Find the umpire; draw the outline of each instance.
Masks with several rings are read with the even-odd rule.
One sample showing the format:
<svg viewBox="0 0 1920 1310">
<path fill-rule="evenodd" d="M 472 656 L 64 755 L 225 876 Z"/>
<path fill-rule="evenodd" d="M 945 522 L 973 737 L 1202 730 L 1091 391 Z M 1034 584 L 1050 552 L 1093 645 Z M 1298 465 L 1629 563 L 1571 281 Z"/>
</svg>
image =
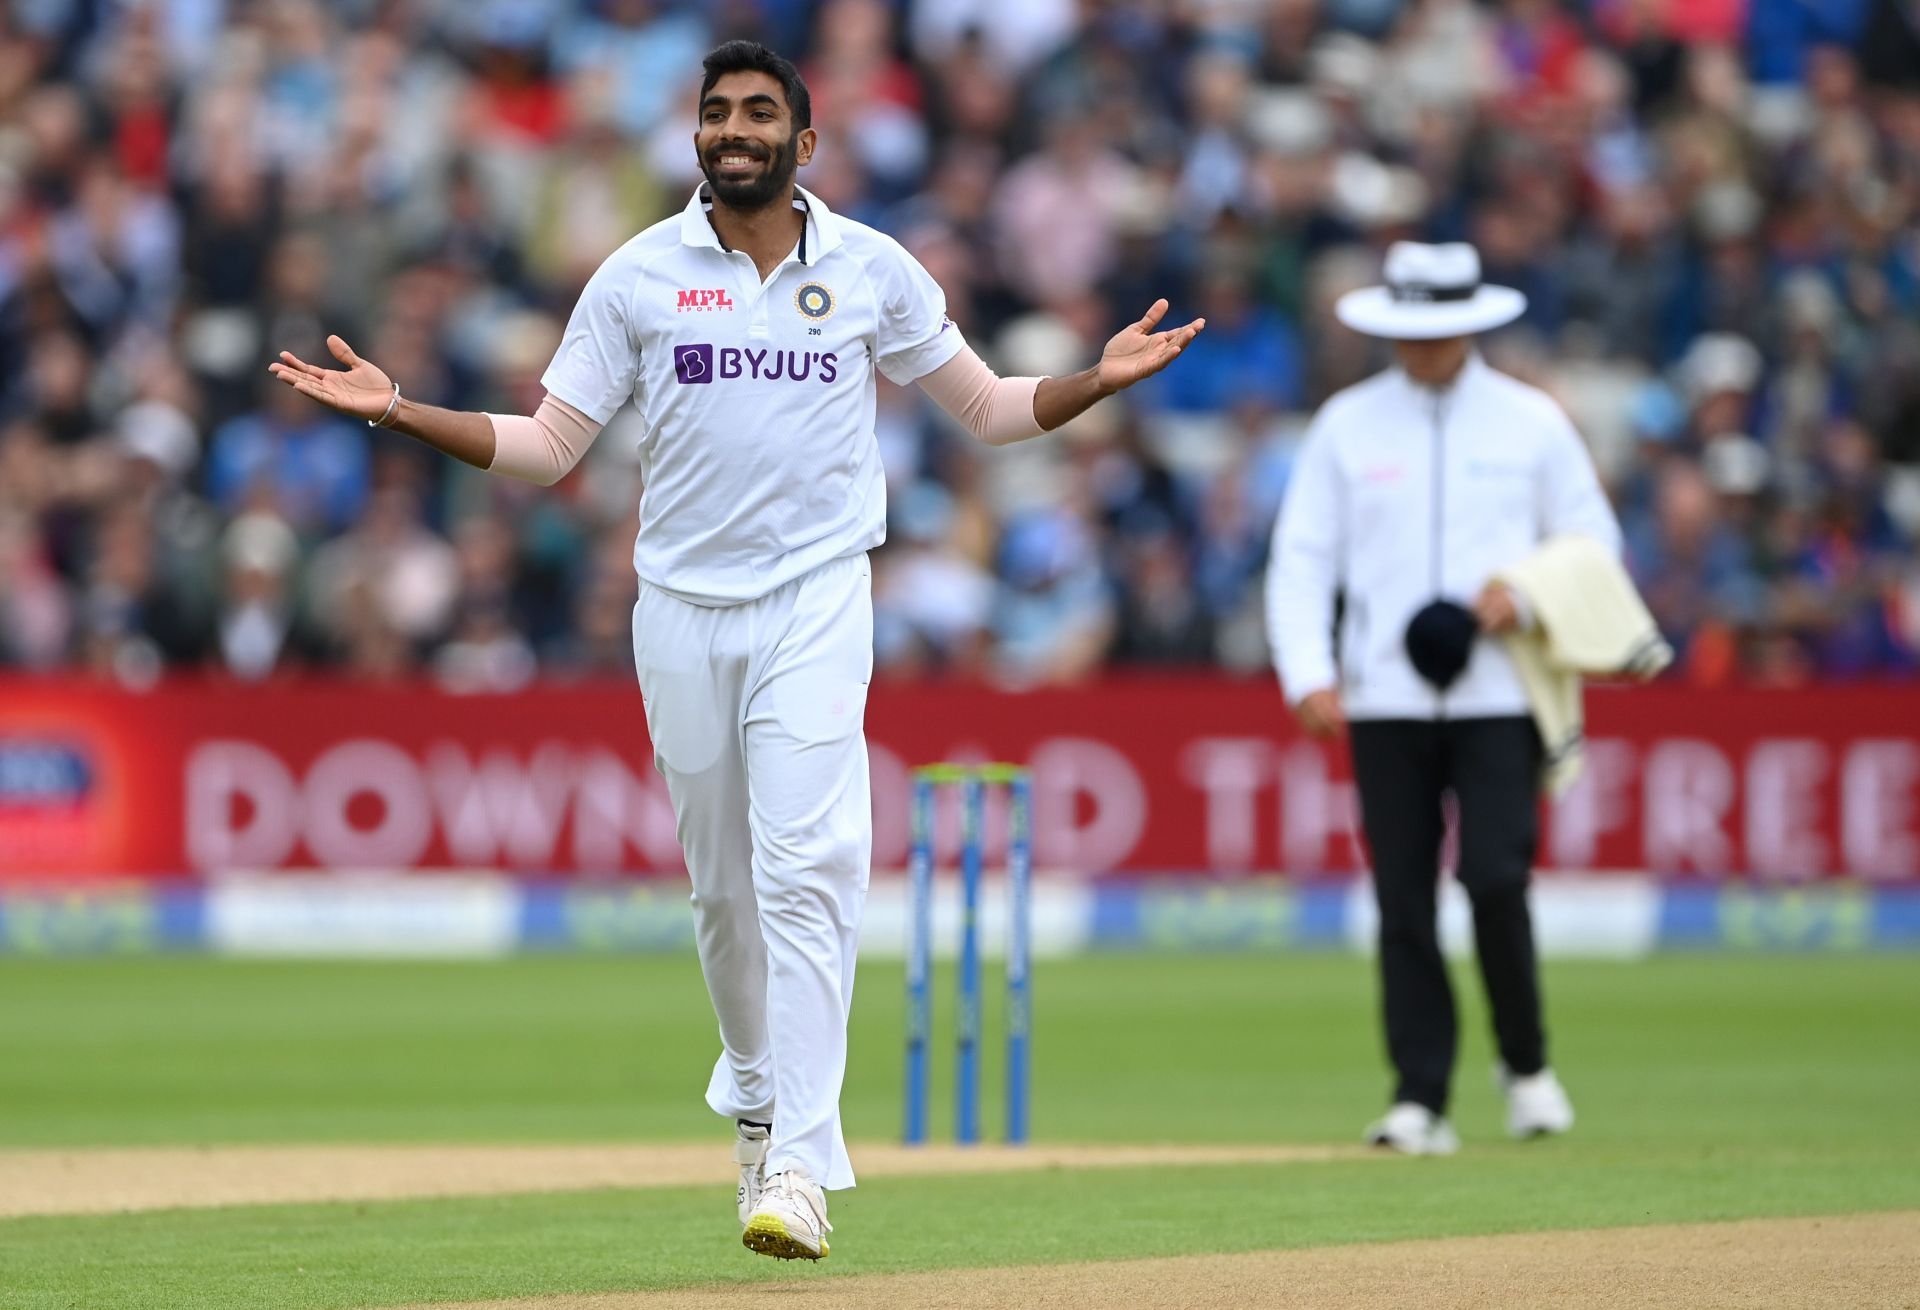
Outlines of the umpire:
<svg viewBox="0 0 1920 1310">
<path fill-rule="evenodd" d="M 1450 1154 L 1458 1140 L 1446 1117 L 1457 1040 L 1456 1013 L 1435 923 L 1446 796 L 1452 796 L 1458 831 L 1457 877 L 1470 897 L 1480 971 L 1491 1005 L 1512 1135 L 1530 1137 L 1571 1128 L 1573 1108 L 1549 1067 L 1527 889 L 1535 849 L 1542 748 L 1524 690 L 1500 642 L 1477 640 L 1529 624 L 1515 595 L 1492 575 L 1528 557 L 1547 537 L 1584 533 L 1618 552 L 1620 533 L 1579 435 L 1549 396 L 1486 365 L 1470 338 L 1518 318 L 1527 304 L 1520 291 L 1482 284 L 1474 247 L 1401 242 L 1387 251 L 1384 285 L 1353 291 L 1336 303 L 1337 317 L 1354 330 L 1393 341 L 1398 365 L 1330 398 L 1307 432 L 1276 528 L 1266 595 L 1269 633 L 1284 692 L 1306 732 L 1328 740 L 1348 731 L 1380 917 L 1379 955 L 1387 1049 L 1398 1078 L 1390 1110 L 1366 1134 L 1375 1143 L 1413 1154 Z"/>
</svg>

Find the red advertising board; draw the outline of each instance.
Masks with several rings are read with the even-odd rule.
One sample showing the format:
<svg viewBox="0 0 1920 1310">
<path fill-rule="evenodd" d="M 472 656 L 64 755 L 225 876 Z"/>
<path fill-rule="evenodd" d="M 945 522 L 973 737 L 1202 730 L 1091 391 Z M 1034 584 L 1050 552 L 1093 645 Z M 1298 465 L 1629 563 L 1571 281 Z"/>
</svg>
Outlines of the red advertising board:
<svg viewBox="0 0 1920 1310">
<path fill-rule="evenodd" d="M 430 689 L 299 682 L 258 687 L 178 681 L 141 694 L 78 681 L 0 680 L 0 880 L 176 875 L 323 866 L 380 869 L 492 867 L 553 876 L 640 874 L 679 867 L 672 814 L 650 758 L 640 697 L 627 685 L 544 687 L 506 696 L 457 696 Z M 938 759 L 1015 759 L 1035 769 L 1035 855 L 1044 868 L 1093 871 L 1338 873 L 1360 863 L 1346 758 L 1295 733 L 1271 683 L 1206 677 L 1124 678 L 1076 689 L 1013 694 L 972 685 L 876 685 L 870 707 L 877 867 L 905 862 L 909 766 Z M 1843 875 L 1885 880 L 1920 878 L 1920 686 L 1705 692 L 1666 686 L 1591 692 L 1587 776 L 1548 814 L 1543 865 L 1792 880 Z"/>
</svg>

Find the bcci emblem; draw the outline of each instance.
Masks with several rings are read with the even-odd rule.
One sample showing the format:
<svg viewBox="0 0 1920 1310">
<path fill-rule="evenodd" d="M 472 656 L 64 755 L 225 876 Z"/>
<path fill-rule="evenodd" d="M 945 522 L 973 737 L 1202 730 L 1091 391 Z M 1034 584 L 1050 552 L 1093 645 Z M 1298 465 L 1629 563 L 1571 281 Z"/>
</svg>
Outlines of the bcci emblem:
<svg viewBox="0 0 1920 1310">
<path fill-rule="evenodd" d="M 826 287 L 816 282 L 809 282 L 798 289 L 795 298 L 796 307 L 802 315 L 816 322 L 828 318 L 835 310 L 835 301 L 833 295 Z"/>
</svg>

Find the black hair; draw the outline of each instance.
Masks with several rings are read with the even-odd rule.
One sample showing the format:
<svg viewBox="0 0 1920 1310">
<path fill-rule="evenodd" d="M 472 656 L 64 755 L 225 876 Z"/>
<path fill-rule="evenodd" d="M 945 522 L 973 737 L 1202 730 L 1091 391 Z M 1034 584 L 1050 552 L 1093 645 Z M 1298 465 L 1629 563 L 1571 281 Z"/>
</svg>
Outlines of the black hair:
<svg viewBox="0 0 1920 1310">
<path fill-rule="evenodd" d="M 703 62 L 704 76 L 700 91 L 702 103 L 722 75 L 736 72 L 753 71 L 767 74 L 781 84 L 796 131 L 811 127 L 811 105 L 809 92 L 794 63 L 759 42 L 737 39 L 723 43 L 706 56 Z"/>
</svg>

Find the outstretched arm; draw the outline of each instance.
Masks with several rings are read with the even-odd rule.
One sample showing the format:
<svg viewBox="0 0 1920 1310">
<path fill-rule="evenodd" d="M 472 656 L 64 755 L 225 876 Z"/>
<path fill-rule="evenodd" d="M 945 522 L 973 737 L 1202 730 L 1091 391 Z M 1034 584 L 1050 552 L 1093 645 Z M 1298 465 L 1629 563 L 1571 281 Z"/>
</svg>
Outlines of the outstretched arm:
<svg viewBox="0 0 1920 1310">
<path fill-rule="evenodd" d="M 339 412 L 401 432 L 473 466 L 542 485 L 552 485 L 574 467 L 603 426 L 582 412 L 549 394 L 532 417 L 453 411 L 406 400 L 384 372 L 355 354 L 340 336 L 328 337 L 329 350 L 347 367 L 344 371 L 310 366 L 287 351 L 268 370 L 288 385 Z"/>
<path fill-rule="evenodd" d="M 333 334 L 326 339 L 329 350 L 345 369 L 330 369 L 307 363 L 283 350 L 278 361 L 269 365 L 269 372 L 303 394 L 343 414 L 403 433 L 479 469 L 491 468 L 495 455 L 494 429 L 486 414 L 448 410 L 400 398 L 394 383 L 380 368 L 356 355 L 342 338 Z"/>
<path fill-rule="evenodd" d="M 995 446 L 1026 440 L 1044 433 L 1035 415 L 1034 395 L 1042 377 L 998 377 L 970 346 L 963 346 L 948 362 L 917 379 L 917 385 L 976 438 Z"/>
<path fill-rule="evenodd" d="M 1101 399 L 1125 389 L 1167 367 L 1204 328 L 1205 319 L 1197 319 L 1181 327 L 1160 332 L 1152 331 L 1168 310 L 1166 299 L 1157 300 L 1141 319 L 1127 326 L 1108 341 L 1097 366 L 1065 377 L 1050 377 L 1041 381 L 1034 397 L 1034 418 L 1048 431 L 1063 425 Z"/>
</svg>

